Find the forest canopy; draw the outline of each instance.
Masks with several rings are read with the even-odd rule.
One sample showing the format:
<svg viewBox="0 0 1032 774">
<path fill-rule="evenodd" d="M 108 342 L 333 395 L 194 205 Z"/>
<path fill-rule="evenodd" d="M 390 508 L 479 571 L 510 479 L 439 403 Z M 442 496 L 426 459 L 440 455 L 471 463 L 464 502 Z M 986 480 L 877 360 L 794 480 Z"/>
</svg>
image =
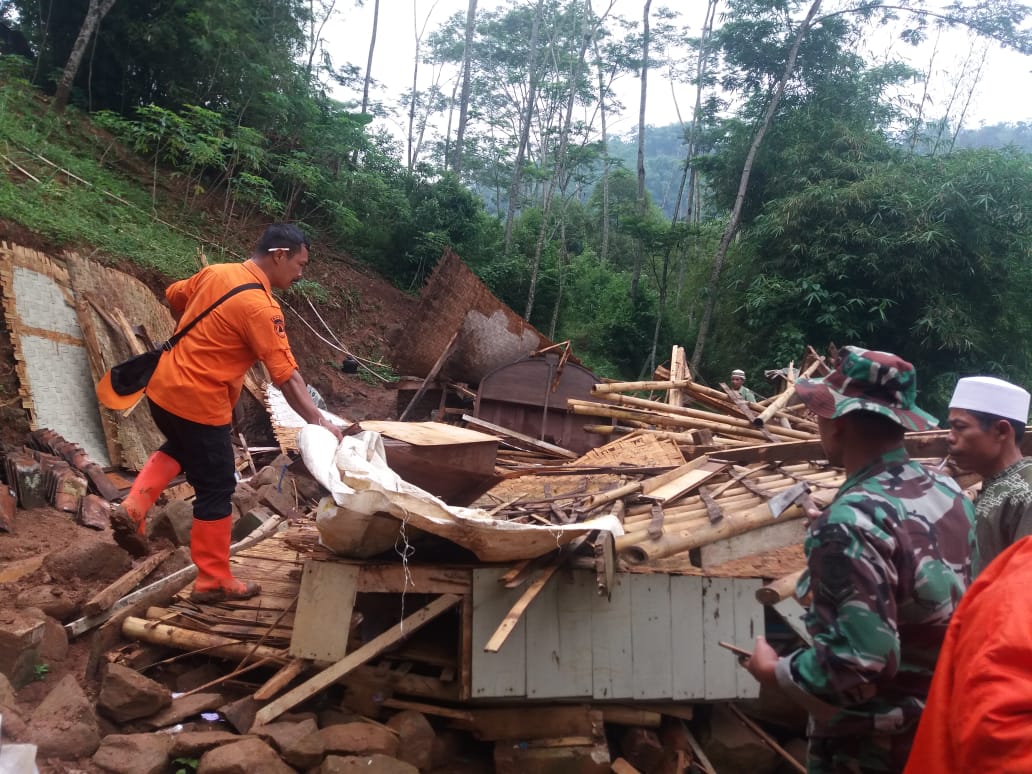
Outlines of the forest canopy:
<svg viewBox="0 0 1032 774">
<path fill-rule="evenodd" d="M 692 373 L 713 383 L 737 366 L 756 374 L 801 359 L 807 345 L 856 344 L 896 351 L 918 365 L 925 402 L 940 412 L 958 374 L 989 373 L 1030 383 L 1032 263 L 1032 127 L 1026 123 L 971 128 L 964 123 L 986 42 L 1030 53 L 1029 7 L 1017 2 L 955 3 L 934 11 L 909 0 L 891 4 L 715 0 L 676 10 L 648 0 L 616 6 L 608 0 L 513 0 L 480 8 L 475 0 L 438 27 L 420 30 L 411 89 L 389 96 L 375 80 L 375 25 L 366 51 L 342 61 L 324 38 L 327 21 L 360 5 L 387 13 L 377 0 L 345 4 L 329 0 L 0 0 L 0 139 L 16 142 L 17 89 L 53 93 L 55 111 L 105 130 L 150 166 L 153 207 L 174 205 L 185 218 L 214 212 L 213 237 L 246 216 L 298 221 L 406 289 L 416 289 L 448 245 L 461 255 L 497 295 L 553 339 L 570 340 L 579 357 L 606 377 L 647 377 L 677 343 L 692 351 Z M 877 29 L 892 28 L 905 46 L 929 40 L 949 26 L 970 32 L 973 54 L 945 107 L 900 97 L 931 76 L 898 59 L 865 59 L 860 43 Z M 647 127 L 643 115 L 650 93 L 672 85 L 688 96 L 679 125 Z M 638 83 L 640 105 L 621 105 L 614 84 Z M 637 112 L 637 129 L 613 135 L 614 118 Z M 387 132 L 385 115 L 403 130 Z M 13 211 L 16 196 L 0 198 Z"/>
</svg>

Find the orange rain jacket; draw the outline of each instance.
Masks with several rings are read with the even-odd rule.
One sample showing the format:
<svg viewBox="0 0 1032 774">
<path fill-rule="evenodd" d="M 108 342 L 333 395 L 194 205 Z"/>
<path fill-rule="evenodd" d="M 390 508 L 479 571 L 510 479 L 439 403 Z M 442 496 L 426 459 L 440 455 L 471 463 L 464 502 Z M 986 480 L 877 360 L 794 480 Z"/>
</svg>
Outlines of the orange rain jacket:
<svg viewBox="0 0 1032 774">
<path fill-rule="evenodd" d="M 228 425 L 231 421 L 232 410 L 239 397 L 246 371 L 258 360 L 265 363 L 274 384 L 282 385 L 298 367 L 288 344 L 282 310 L 272 295 L 267 276 L 252 260 L 243 263 L 212 265 L 168 287 L 166 296 L 182 327 L 231 289 L 242 284 L 260 282 L 265 290 L 251 289 L 240 292 L 221 304 L 162 357 L 147 387 L 147 396 L 167 411 L 196 423 L 214 426 Z"/>
<path fill-rule="evenodd" d="M 983 570 L 966 592 L 952 619 L 937 663 L 929 695 L 904 774 L 953 774 L 964 772 L 995 774 L 1032 772 L 1032 537 L 1026 537 L 1008 548 Z"/>
</svg>

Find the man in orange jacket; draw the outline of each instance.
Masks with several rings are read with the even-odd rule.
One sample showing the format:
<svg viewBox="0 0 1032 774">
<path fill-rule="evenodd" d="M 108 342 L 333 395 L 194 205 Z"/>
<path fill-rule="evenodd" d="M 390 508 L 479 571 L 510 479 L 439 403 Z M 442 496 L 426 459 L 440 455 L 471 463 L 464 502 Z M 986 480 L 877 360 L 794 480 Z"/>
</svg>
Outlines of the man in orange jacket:
<svg viewBox="0 0 1032 774">
<path fill-rule="evenodd" d="M 1032 713 L 1032 604 L 1027 593 L 1032 584 L 1032 535 L 1018 541 L 993 560 L 967 590 L 952 618 L 938 660 L 930 690 L 904 774 L 954 774 L 959 772 L 1010 773 L 1017 774 L 1032 771 L 1032 734 L 1029 724 Z"/>
<path fill-rule="evenodd" d="M 155 423 L 168 440 L 148 459 L 124 502 L 110 516 L 115 540 L 134 555 L 146 555 L 145 516 L 166 486 L 181 470 L 196 492 L 190 547 L 198 572 L 191 598 L 201 603 L 250 598 L 261 590 L 256 583 L 237 581 L 230 573 L 231 497 L 237 485 L 230 431 L 232 409 L 240 395 L 246 371 L 260 359 L 292 408 L 308 423 L 322 425 L 340 439 L 343 433 L 315 407 L 291 351 L 286 335 L 282 310 L 272 294 L 272 288 L 286 289 L 300 278 L 309 258 L 309 244 L 302 230 L 291 224 L 271 224 L 244 263 L 211 265 L 166 289 L 166 297 L 181 328 L 230 291 L 245 284 L 257 284 L 224 300 L 161 358 L 145 390 Z M 360 430 L 358 423 L 352 423 L 348 433 Z"/>
</svg>

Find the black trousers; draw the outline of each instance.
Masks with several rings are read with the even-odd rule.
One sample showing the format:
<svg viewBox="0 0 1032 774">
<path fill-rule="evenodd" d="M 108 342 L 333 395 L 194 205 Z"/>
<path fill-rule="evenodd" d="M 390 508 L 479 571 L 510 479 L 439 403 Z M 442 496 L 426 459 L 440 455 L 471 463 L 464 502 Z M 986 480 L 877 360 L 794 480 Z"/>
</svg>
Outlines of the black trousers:
<svg viewBox="0 0 1032 774">
<path fill-rule="evenodd" d="M 203 520 L 218 520 L 231 514 L 231 498 L 236 486 L 236 473 L 229 425 L 213 426 L 196 423 L 178 416 L 162 408 L 152 400 L 148 399 L 151 414 L 158 428 L 168 440 L 158 449 L 176 460 L 182 468 L 186 479 L 196 492 L 193 509 L 195 518 Z"/>
</svg>

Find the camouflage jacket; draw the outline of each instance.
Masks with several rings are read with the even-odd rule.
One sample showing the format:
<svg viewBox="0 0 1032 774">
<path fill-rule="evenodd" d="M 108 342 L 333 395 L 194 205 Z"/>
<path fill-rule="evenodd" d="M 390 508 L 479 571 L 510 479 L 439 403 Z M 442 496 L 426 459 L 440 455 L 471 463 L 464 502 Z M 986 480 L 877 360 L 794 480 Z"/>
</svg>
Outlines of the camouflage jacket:
<svg viewBox="0 0 1032 774">
<path fill-rule="evenodd" d="M 1032 458 L 1024 457 L 1009 467 L 986 480 L 976 501 L 976 549 L 974 561 L 974 575 L 978 575 L 994 558 L 1019 539 L 1032 533 Z"/>
<path fill-rule="evenodd" d="M 928 692 L 934 667 L 950 619 L 970 578 L 970 546 L 973 540 L 974 508 L 953 480 L 924 469 L 899 447 L 847 479 L 828 508 L 810 526 L 804 546 L 808 565 L 796 589 L 800 598 L 813 593 L 805 622 L 815 645 L 780 659 L 776 671 L 779 684 L 809 709 L 811 716 L 810 737 L 870 736 L 913 733 Z"/>
</svg>

